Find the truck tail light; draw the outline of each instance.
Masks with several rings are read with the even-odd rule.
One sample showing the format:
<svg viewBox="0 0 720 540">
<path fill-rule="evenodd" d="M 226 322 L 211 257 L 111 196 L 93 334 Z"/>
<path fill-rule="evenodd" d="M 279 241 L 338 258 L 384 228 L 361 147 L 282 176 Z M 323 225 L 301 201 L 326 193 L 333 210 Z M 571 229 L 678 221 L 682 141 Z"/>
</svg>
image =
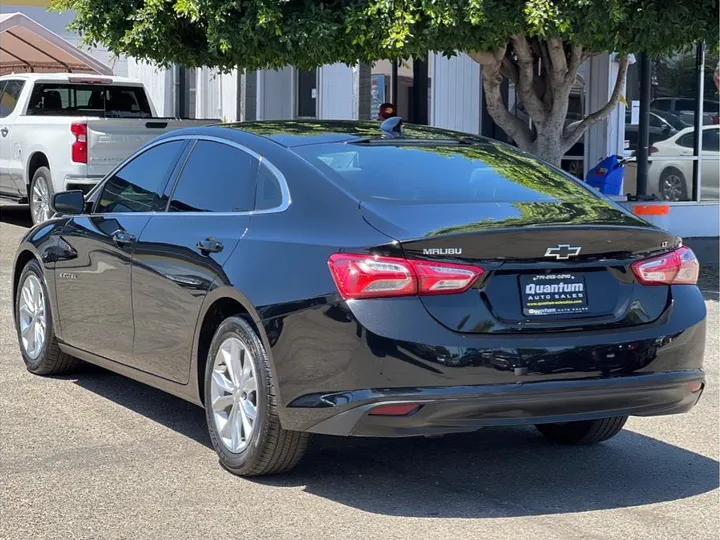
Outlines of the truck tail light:
<svg viewBox="0 0 720 540">
<path fill-rule="evenodd" d="M 71 157 L 73 162 L 78 163 L 87 163 L 88 154 L 87 149 L 87 124 L 83 123 L 71 123 L 71 132 L 75 137 L 75 142 L 73 142 L 71 150 Z"/>
<path fill-rule="evenodd" d="M 484 271 L 480 268 L 473 266 L 390 257 L 357 254 L 335 253 L 329 259 L 328 264 L 333 278 L 340 294 L 347 299 L 420 295 L 451 294 L 465 292 Z"/>
<path fill-rule="evenodd" d="M 689 247 L 682 247 L 671 252 L 658 256 L 634 262 L 632 265 L 632 269 L 639 282 L 645 285 L 661 285 L 696 284 L 699 276 L 699 264 L 695 255 Z"/>
</svg>

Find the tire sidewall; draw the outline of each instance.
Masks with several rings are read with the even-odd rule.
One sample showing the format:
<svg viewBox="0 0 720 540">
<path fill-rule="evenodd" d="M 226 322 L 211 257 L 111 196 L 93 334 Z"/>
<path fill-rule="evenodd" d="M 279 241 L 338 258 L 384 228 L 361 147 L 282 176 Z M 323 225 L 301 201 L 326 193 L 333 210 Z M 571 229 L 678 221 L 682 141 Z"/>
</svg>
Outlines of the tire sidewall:
<svg viewBox="0 0 720 540">
<path fill-rule="evenodd" d="M 48 290 L 45 281 L 42 269 L 37 261 L 32 259 L 24 268 L 21 274 L 14 301 L 15 324 L 20 350 L 24 361 L 27 367 L 31 372 L 39 369 L 42 365 L 48 352 L 49 344 L 53 335 L 53 327 L 52 314 L 49 302 Z M 45 337 L 41 352 L 35 359 L 30 358 L 22 344 L 22 337 L 20 327 L 19 301 L 23 285 L 30 274 L 36 275 L 41 285 L 43 292 L 46 323 Z"/>
<path fill-rule="evenodd" d="M 217 330 L 211 344 L 206 363 L 204 387 L 206 419 L 210 436 L 213 446 L 219 457 L 221 465 L 236 474 L 252 467 L 263 447 L 268 434 L 269 397 L 270 393 L 269 366 L 267 355 L 260 340 L 248 323 L 239 317 L 233 317 L 224 321 Z M 215 356 L 222 343 L 229 337 L 234 337 L 241 340 L 250 353 L 251 358 L 257 379 L 257 414 L 252 436 L 250 442 L 241 453 L 231 453 L 221 441 L 215 427 L 212 406 L 210 402 L 211 396 L 210 384 Z"/>
<path fill-rule="evenodd" d="M 33 201 L 32 195 L 37 179 L 41 177 L 45 180 L 48 192 L 48 203 L 51 204 L 55 192 L 53 186 L 51 173 L 49 168 L 43 166 L 38 168 L 32 178 L 28 195 L 28 201 L 31 211 L 31 216 L 34 224 L 38 224 L 34 220 Z M 51 206 L 51 213 L 52 211 L 52 204 Z"/>
</svg>

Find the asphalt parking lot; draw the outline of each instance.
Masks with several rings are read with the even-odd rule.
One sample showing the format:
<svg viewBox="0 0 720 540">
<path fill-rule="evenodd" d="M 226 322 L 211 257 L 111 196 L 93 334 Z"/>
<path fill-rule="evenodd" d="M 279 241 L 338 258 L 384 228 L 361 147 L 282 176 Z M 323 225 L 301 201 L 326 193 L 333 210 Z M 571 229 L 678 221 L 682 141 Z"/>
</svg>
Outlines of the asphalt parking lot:
<svg viewBox="0 0 720 540">
<path fill-rule="evenodd" d="M 702 284 L 709 313 L 706 365 L 708 387 L 699 405 L 687 415 L 629 420 L 625 431 L 608 443 L 583 449 L 552 446 L 531 428 L 486 429 L 475 434 L 432 439 L 391 441 L 320 438 L 299 468 L 286 476 L 253 480 L 240 479 L 221 470 L 209 442 L 201 409 L 173 397 L 95 367 L 69 377 L 43 378 L 28 374 L 21 360 L 11 314 L 10 282 L 13 253 L 30 220 L 26 207 L 4 206 L 0 208 L 0 539 L 143 538 L 455 538 L 624 538 L 717 538 L 720 525 L 718 392 L 720 353 L 720 311 L 716 268 L 704 272 Z"/>
</svg>

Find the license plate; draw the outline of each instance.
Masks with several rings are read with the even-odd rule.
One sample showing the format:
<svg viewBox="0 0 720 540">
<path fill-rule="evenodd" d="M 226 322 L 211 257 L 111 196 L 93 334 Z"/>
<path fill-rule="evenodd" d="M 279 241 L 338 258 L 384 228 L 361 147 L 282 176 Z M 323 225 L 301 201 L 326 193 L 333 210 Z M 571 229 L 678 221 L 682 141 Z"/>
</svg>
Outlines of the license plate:
<svg viewBox="0 0 720 540">
<path fill-rule="evenodd" d="M 543 316 L 581 314 L 588 311 L 587 294 L 586 285 L 584 276 L 570 273 L 548 274 L 526 275 L 520 276 L 521 299 L 524 316 Z"/>
</svg>

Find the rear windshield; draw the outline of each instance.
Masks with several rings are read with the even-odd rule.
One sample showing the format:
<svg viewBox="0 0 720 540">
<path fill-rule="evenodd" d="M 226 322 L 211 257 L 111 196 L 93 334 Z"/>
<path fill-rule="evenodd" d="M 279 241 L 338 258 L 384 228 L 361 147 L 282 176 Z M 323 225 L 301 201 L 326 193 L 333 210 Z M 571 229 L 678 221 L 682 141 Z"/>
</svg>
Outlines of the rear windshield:
<svg viewBox="0 0 720 540">
<path fill-rule="evenodd" d="M 471 146 L 443 145 L 424 146 L 414 145 L 331 144 L 302 146 L 292 149 L 362 200 L 375 199 L 403 202 L 427 203 L 462 202 L 522 202 L 567 200 L 589 194 L 585 188 L 562 172 L 501 144 L 485 143 Z"/>
<path fill-rule="evenodd" d="M 27 111 L 27 115 L 62 116 L 135 117 L 146 118 L 152 116 L 149 103 L 142 87 L 115 85 L 87 84 L 70 84 L 41 83 L 34 85 Z"/>
</svg>

